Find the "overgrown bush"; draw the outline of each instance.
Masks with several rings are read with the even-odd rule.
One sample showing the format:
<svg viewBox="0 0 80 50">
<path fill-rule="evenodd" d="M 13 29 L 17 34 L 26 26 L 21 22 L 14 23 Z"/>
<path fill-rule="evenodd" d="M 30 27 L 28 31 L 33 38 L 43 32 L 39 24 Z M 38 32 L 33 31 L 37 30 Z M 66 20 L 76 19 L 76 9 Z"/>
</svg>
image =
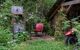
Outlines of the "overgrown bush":
<svg viewBox="0 0 80 50">
<path fill-rule="evenodd" d="M 0 50 L 9 50 L 7 47 L 1 46 L 0 45 Z"/>
<path fill-rule="evenodd" d="M 61 28 L 65 31 L 70 25 L 70 24 L 66 19 L 63 23 L 63 28 Z"/>
<path fill-rule="evenodd" d="M 54 34 L 54 29 L 52 29 L 50 23 L 48 23 L 45 19 L 44 24 L 45 28 L 44 26 L 44 32 L 49 35 L 53 36 Z"/>
<path fill-rule="evenodd" d="M 28 34 L 28 32 L 20 32 L 22 33 L 18 33 L 17 42 L 20 42 L 28 40 L 30 38 Z"/>
<path fill-rule="evenodd" d="M 78 42 L 80 45 L 80 23 L 76 21 L 74 22 L 73 23 L 74 28 L 78 30 L 78 32 L 76 32 L 78 38 Z"/>
<path fill-rule="evenodd" d="M 34 27 L 37 22 L 43 20 L 41 18 L 36 16 L 37 15 L 33 15 L 27 18 L 27 20 L 26 27 L 27 31 L 31 32 L 34 31 Z"/>
<path fill-rule="evenodd" d="M 11 16 L 11 7 L 13 3 L 11 0 L 4 0 L 6 1 L 2 3 L 4 4 L 0 4 L 2 5 L 0 8 L 0 25 L 6 27 L 10 26 L 12 14 Z"/>
<path fill-rule="evenodd" d="M 6 45 L 8 41 L 10 41 L 12 38 L 11 33 L 9 29 L 5 29 L 0 27 L 0 45 Z"/>
</svg>

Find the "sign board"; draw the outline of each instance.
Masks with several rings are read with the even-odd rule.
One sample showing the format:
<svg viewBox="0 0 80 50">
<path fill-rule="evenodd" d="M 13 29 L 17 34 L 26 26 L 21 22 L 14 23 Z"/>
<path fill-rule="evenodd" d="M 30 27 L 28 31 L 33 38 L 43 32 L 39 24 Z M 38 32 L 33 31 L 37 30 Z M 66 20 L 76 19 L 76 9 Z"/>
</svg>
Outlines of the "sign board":
<svg viewBox="0 0 80 50">
<path fill-rule="evenodd" d="M 21 6 L 12 6 L 11 9 L 11 13 L 16 14 L 23 14 L 23 7 Z"/>
<path fill-rule="evenodd" d="M 15 23 L 13 26 L 13 32 L 15 33 L 24 32 L 25 31 L 24 24 L 19 23 Z"/>
</svg>

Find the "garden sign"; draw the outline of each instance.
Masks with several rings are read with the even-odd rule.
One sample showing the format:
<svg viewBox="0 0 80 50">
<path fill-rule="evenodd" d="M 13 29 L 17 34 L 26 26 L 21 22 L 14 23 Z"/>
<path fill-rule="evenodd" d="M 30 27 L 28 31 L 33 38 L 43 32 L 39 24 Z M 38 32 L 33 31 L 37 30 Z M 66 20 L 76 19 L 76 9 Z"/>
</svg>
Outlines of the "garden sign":
<svg viewBox="0 0 80 50">
<path fill-rule="evenodd" d="M 21 6 L 12 6 L 11 9 L 11 13 L 14 14 L 23 14 L 23 7 Z"/>
</svg>

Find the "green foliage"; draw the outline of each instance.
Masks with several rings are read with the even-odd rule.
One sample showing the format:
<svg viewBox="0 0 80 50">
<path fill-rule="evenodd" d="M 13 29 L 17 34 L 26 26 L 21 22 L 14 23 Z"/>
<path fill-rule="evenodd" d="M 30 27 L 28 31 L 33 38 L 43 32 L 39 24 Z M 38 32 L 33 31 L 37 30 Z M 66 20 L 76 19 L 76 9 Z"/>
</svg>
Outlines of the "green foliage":
<svg viewBox="0 0 80 50">
<path fill-rule="evenodd" d="M 70 25 L 70 24 L 66 19 L 63 23 L 63 28 L 61 28 L 65 31 Z"/>
<path fill-rule="evenodd" d="M 44 20 L 45 19 L 39 18 L 42 17 L 43 15 L 40 14 L 43 13 L 44 10 L 45 10 L 46 8 L 48 9 L 46 10 L 45 13 L 46 11 L 49 10 L 50 7 L 55 3 L 56 0 L 45 0 L 44 1 L 42 0 L 42 1 L 38 1 L 38 0 L 21 0 L 19 1 L 19 0 L 17 0 L 15 1 L 15 0 L 7 0 L 2 4 L 2 6 L 0 10 L 1 12 L 0 12 L 0 25 L 6 27 L 11 25 L 10 23 L 11 23 L 11 18 L 12 18 L 11 12 L 10 11 L 11 11 L 11 7 L 12 5 L 23 6 L 24 7 L 24 14 L 28 14 L 29 15 L 30 13 L 34 13 L 32 14 L 34 16 L 30 17 L 30 16 L 27 16 L 28 18 L 26 18 L 25 20 L 30 20 L 28 21 L 28 25 L 29 27 L 28 27 L 29 31 L 33 31 L 33 25 L 39 20 L 41 21 L 41 20 Z M 38 12 L 36 13 L 36 11 Z M 31 18 L 31 19 L 28 19 Z M 27 3 L 25 4 L 25 3 Z M 36 5 L 36 4 L 38 4 Z M 39 16 L 41 16 L 39 17 Z M 43 6 L 44 5 L 44 6 Z M 43 10 L 43 11 L 42 10 Z M 47 24 L 48 25 L 48 24 Z M 48 26 L 47 26 L 48 27 Z M 50 32 L 51 32 L 51 31 Z"/>
<path fill-rule="evenodd" d="M 29 14 L 33 12 L 33 13 L 38 15 L 39 16 L 43 16 L 47 13 L 46 12 L 50 11 L 49 10 L 56 1 L 57 0 L 22 0 L 22 2 L 18 1 L 20 2 L 21 5 L 22 3 L 22 7 L 23 6 L 25 10 L 25 14 Z M 26 3 L 26 4 L 25 5 L 25 3 Z"/>
<path fill-rule="evenodd" d="M 7 47 L 1 46 L 0 45 L 0 50 L 9 50 Z"/>
<path fill-rule="evenodd" d="M 10 25 L 11 18 L 11 14 L 10 10 L 11 12 L 11 7 L 13 3 L 12 2 L 11 0 L 6 0 L 2 5 L 2 7 L 0 9 L 0 25 L 6 27 Z"/>
<path fill-rule="evenodd" d="M 34 31 L 34 26 L 38 21 L 42 21 L 42 19 L 41 18 L 36 16 L 36 15 L 32 16 L 31 16 L 27 18 L 27 24 L 26 25 L 27 31 L 32 32 L 30 31 Z"/>
<path fill-rule="evenodd" d="M 49 35 L 55 35 L 53 34 L 54 32 L 51 27 L 49 23 L 47 22 L 45 18 L 42 18 L 38 17 L 35 15 L 36 16 L 32 16 L 26 19 L 29 19 L 27 21 L 27 25 L 26 26 L 28 31 L 31 32 L 32 31 L 33 32 L 34 31 L 34 27 L 37 22 L 39 21 L 43 23 L 44 25 L 44 32 Z"/>
<path fill-rule="evenodd" d="M 10 41 L 12 39 L 10 30 L 9 29 L 5 29 L 0 27 L 0 45 L 6 45 L 8 41 Z"/>
<path fill-rule="evenodd" d="M 51 8 L 56 1 L 57 0 L 44 0 L 44 4 L 47 5 L 48 10 L 50 8 Z"/>
<path fill-rule="evenodd" d="M 78 38 L 78 42 L 80 45 L 80 23 L 76 21 L 74 22 L 73 23 L 73 27 L 79 31 L 76 31 L 76 33 Z"/>
<path fill-rule="evenodd" d="M 63 41 L 59 42 L 61 41 L 47 41 L 39 39 L 40 40 L 29 41 L 29 43 L 25 43 L 25 42 L 15 46 L 16 47 L 11 48 L 11 50 L 72 50 L 74 48 L 72 46 L 68 46 L 64 45 Z"/>
<path fill-rule="evenodd" d="M 51 26 L 45 19 L 44 24 L 45 28 L 44 26 L 44 32 L 49 35 L 53 36 L 54 35 L 54 31 L 51 27 Z"/>
<path fill-rule="evenodd" d="M 28 32 L 20 32 L 22 33 L 18 33 L 17 41 L 18 40 L 17 42 L 20 42 L 28 40 L 30 38 L 28 34 Z"/>
<path fill-rule="evenodd" d="M 0 4 L 4 4 L 2 3 L 6 1 L 4 0 L 0 0 Z"/>
<path fill-rule="evenodd" d="M 79 31 L 76 31 L 76 32 L 78 39 L 78 43 L 80 43 L 80 23 L 77 21 L 72 21 L 72 24 L 73 28 L 77 29 Z M 67 30 L 65 29 L 68 28 L 70 25 L 69 21 L 64 21 L 63 30 Z"/>
</svg>

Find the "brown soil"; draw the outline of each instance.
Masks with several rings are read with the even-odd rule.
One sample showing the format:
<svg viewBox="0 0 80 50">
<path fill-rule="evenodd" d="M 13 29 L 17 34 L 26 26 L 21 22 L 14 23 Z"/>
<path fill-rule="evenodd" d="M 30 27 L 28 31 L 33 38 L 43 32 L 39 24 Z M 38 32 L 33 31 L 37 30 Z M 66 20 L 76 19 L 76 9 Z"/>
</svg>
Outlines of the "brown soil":
<svg viewBox="0 0 80 50">
<path fill-rule="evenodd" d="M 51 36 L 47 35 L 43 35 L 45 36 L 33 36 L 32 35 L 31 40 L 43 39 L 44 40 L 54 40 L 55 38 Z"/>
</svg>

